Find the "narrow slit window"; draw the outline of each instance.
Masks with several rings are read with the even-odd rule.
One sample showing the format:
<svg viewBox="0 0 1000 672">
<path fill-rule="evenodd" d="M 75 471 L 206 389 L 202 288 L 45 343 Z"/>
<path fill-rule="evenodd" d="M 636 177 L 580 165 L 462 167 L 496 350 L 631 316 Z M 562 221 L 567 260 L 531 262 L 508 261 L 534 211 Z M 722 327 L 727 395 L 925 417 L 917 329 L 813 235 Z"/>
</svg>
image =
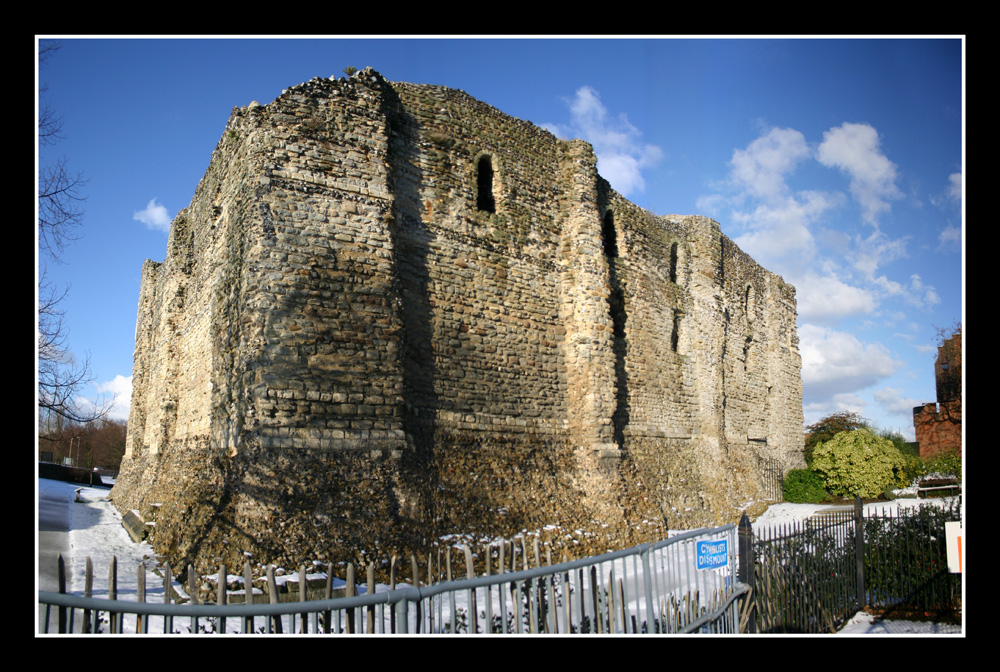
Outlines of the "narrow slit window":
<svg viewBox="0 0 1000 672">
<path fill-rule="evenodd" d="M 676 284 L 677 280 L 678 245 L 675 241 L 670 248 L 670 281 Z"/>
<path fill-rule="evenodd" d="M 673 330 L 671 336 L 671 350 L 676 353 L 678 351 L 679 339 L 679 332 L 682 315 L 681 311 L 675 310 L 673 317 Z"/>
<path fill-rule="evenodd" d="M 484 156 L 479 159 L 477 167 L 477 185 L 478 189 L 477 198 L 477 206 L 480 211 L 484 211 L 490 213 L 495 213 L 495 201 L 493 193 L 493 170 L 490 158 L 488 156 Z"/>
</svg>

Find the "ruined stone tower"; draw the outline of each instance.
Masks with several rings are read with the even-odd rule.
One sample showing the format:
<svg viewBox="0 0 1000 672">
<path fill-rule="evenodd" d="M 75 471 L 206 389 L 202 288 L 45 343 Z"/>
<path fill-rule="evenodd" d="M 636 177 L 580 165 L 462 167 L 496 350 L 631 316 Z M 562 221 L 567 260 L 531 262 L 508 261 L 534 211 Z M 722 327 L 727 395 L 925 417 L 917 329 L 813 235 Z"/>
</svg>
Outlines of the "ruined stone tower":
<svg viewBox="0 0 1000 672">
<path fill-rule="evenodd" d="M 593 150 L 585 141 L 565 141 L 450 88 L 388 82 L 370 68 L 348 79 L 315 79 L 287 90 L 270 104 L 235 108 L 189 207 L 172 224 L 165 261 L 142 266 L 127 451 L 112 499 L 121 510 L 158 506 L 152 543 L 175 562 L 238 560 L 247 552 L 263 562 L 293 562 L 422 549 L 441 534 L 496 535 L 541 528 L 573 530 L 596 550 L 625 546 L 679 528 L 732 520 L 764 496 L 766 460 L 800 467 L 803 443 L 800 362 L 796 333 L 794 288 L 744 254 L 706 217 L 652 215 L 622 198 L 598 175 Z"/>
</svg>

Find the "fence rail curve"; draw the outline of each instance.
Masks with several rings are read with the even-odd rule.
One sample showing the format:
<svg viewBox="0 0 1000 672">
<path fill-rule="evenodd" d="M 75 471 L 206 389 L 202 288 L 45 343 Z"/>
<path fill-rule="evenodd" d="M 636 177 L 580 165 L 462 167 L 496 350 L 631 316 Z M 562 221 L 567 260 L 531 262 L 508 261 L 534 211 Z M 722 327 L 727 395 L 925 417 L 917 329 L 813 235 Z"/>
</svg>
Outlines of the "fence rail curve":
<svg viewBox="0 0 1000 672">
<path fill-rule="evenodd" d="M 698 530 L 627 549 L 578 560 L 427 585 L 407 585 L 356 596 L 266 604 L 170 604 L 98 598 L 39 591 L 39 603 L 44 609 L 43 632 L 47 633 L 57 611 L 59 632 L 73 632 L 75 613 L 82 614 L 78 624 L 87 631 L 148 632 L 162 621 L 162 632 L 176 632 L 177 623 L 188 618 L 188 632 L 437 633 L 629 633 L 739 631 L 738 599 L 747 589 L 736 580 L 736 525 L 727 525 L 719 528 Z M 718 566 L 698 569 L 699 544 L 707 544 L 719 554 Z"/>
</svg>

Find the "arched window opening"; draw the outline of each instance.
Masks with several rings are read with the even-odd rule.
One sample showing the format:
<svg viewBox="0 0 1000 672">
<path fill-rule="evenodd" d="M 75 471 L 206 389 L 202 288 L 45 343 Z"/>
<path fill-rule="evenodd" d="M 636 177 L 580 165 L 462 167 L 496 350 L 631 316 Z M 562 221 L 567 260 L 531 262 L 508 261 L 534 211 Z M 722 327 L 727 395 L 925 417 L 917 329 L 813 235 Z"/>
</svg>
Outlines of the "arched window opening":
<svg viewBox="0 0 1000 672">
<path fill-rule="evenodd" d="M 677 282 L 678 247 L 678 245 L 675 241 L 670 248 L 670 280 L 673 284 Z"/>
<path fill-rule="evenodd" d="M 745 290 L 744 303 L 744 310 L 748 324 L 752 323 L 754 320 L 755 307 L 754 294 L 752 285 L 748 284 Z"/>
<path fill-rule="evenodd" d="M 495 213 L 495 201 L 493 193 L 493 170 L 490 158 L 488 156 L 484 156 L 479 159 L 477 167 L 477 206 L 480 211 L 484 211 L 490 213 Z"/>
</svg>

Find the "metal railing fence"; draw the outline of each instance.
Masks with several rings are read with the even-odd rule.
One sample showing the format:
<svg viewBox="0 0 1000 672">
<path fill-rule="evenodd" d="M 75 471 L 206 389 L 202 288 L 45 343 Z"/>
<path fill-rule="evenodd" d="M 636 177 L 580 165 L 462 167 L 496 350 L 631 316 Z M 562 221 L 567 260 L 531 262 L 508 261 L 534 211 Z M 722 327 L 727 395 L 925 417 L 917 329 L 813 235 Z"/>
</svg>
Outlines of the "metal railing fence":
<svg viewBox="0 0 1000 672">
<path fill-rule="evenodd" d="M 763 497 L 766 501 L 779 502 L 783 501 L 784 466 L 782 462 L 773 458 L 758 458 L 758 473 L 763 474 Z"/>
<path fill-rule="evenodd" d="M 809 633 L 834 632 L 858 611 L 866 608 L 878 611 L 953 617 L 961 607 L 961 575 L 948 573 L 944 522 L 962 519 L 959 500 L 945 506 L 926 505 L 897 511 L 864 510 L 858 498 L 852 508 L 823 512 L 810 520 L 754 531 L 745 517 L 740 526 L 740 580 L 751 588 L 747 611 L 749 632 Z"/>
<path fill-rule="evenodd" d="M 735 525 L 690 532 L 669 539 L 595 557 L 521 571 L 439 584 L 419 589 L 421 600 L 414 605 L 416 620 L 412 625 L 416 632 L 519 633 L 670 633 L 708 630 L 736 632 L 738 628 L 735 598 L 741 589 L 735 578 Z M 716 569 L 696 569 L 698 542 L 724 541 L 727 556 L 724 568 Z"/>
<path fill-rule="evenodd" d="M 755 612 L 753 631 L 764 632 L 807 633 L 833 632 L 864 605 L 857 600 L 857 563 L 855 553 L 855 521 L 852 511 L 843 511 L 815 520 L 787 524 L 753 533 L 753 579 Z"/>
<path fill-rule="evenodd" d="M 864 516 L 865 557 L 864 564 L 866 599 L 868 604 L 879 610 L 906 613 L 942 615 L 957 612 L 961 603 L 961 574 L 949 572 L 945 528 L 945 522 L 961 520 L 960 501 L 956 498 L 949 507 L 924 506 L 908 511 L 875 510 Z"/>
<path fill-rule="evenodd" d="M 74 632 L 121 632 L 354 633 L 595 633 L 739 632 L 739 599 L 748 588 L 736 581 L 736 537 L 734 524 L 718 528 L 699 530 L 625 550 L 569 562 L 424 586 L 406 586 L 359 596 L 272 604 L 160 604 L 127 600 L 113 600 L 39 591 L 39 604 L 44 610 L 42 631 Z"/>
</svg>

